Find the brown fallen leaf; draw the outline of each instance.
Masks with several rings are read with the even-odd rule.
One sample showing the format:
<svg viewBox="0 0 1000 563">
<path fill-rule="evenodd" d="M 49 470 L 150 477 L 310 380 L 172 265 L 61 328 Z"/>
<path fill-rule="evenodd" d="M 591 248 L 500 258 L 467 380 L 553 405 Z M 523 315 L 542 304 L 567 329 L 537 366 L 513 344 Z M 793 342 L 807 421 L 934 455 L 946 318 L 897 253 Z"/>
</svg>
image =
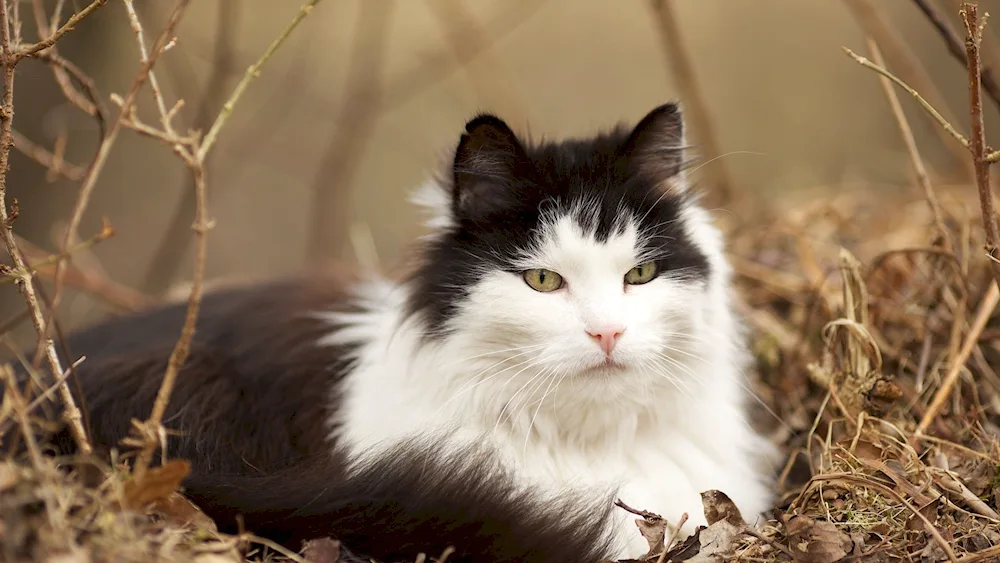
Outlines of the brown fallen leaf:
<svg viewBox="0 0 1000 563">
<path fill-rule="evenodd" d="M 795 561 L 799 563 L 833 563 L 844 558 L 852 551 L 853 543 L 849 536 L 831 523 L 826 521 L 817 521 L 807 516 L 799 515 L 794 515 L 790 517 L 782 515 L 782 519 L 785 525 L 789 548 Z"/>
<path fill-rule="evenodd" d="M 649 550 L 641 559 L 649 559 L 659 555 L 665 548 L 665 543 L 667 528 L 667 521 L 661 518 L 641 518 L 635 520 L 640 532 L 649 546 Z"/>
<path fill-rule="evenodd" d="M 329 538 L 320 538 L 311 540 L 305 543 L 302 553 L 305 560 L 309 563 L 337 563 L 340 556 L 340 542 Z"/>
<path fill-rule="evenodd" d="M 698 536 L 699 546 L 698 553 L 686 561 L 690 563 L 722 563 L 732 559 L 736 540 L 742 535 L 746 528 L 745 526 L 735 526 L 726 519 L 722 519 L 703 529 Z"/>
<path fill-rule="evenodd" d="M 701 497 L 707 522 L 710 526 L 715 523 L 721 520 L 726 520 L 735 527 L 745 526 L 746 524 L 738 508 L 735 504 L 726 494 L 721 491 L 712 489 L 701 493 Z"/>
<path fill-rule="evenodd" d="M 665 548 L 664 543 L 666 537 L 667 525 L 667 521 L 661 516 L 650 511 L 636 509 L 629 506 L 619 499 L 615 504 L 620 508 L 630 513 L 640 516 L 635 522 L 645 540 L 649 546 L 649 551 L 638 560 L 646 560 L 658 555 L 663 552 Z"/>
<path fill-rule="evenodd" d="M 929 521 L 933 523 L 937 520 L 938 510 L 942 497 L 937 497 L 919 508 L 918 512 L 922 515 Z M 926 526 L 923 520 L 915 514 L 911 514 L 905 525 L 905 529 L 912 531 L 919 531 L 924 530 Z"/>
<path fill-rule="evenodd" d="M 218 531 L 214 520 L 207 516 L 200 508 L 178 492 L 174 491 L 165 498 L 152 501 L 148 506 L 178 525 L 183 526 L 193 525 L 197 527 L 207 529 L 213 532 Z"/>
<path fill-rule="evenodd" d="M 669 561 L 673 563 L 677 563 L 689 560 L 698 554 L 701 546 L 700 541 L 700 534 L 707 528 L 704 526 L 698 526 L 693 534 L 692 534 L 682 542 L 676 544 L 664 555 L 664 561 Z"/>
<path fill-rule="evenodd" d="M 162 466 L 151 468 L 146 471 L 142 478 L 126 482 L 124 488 L 126 508 L 137 509 L 144 508 L 156 502 L 166 500 L 172 493 L 176 492 L 181 482 L 188 475 L 190 468 L 190 463 L 185 460 L 178 459 L 169 461 Z"/>
</svg>

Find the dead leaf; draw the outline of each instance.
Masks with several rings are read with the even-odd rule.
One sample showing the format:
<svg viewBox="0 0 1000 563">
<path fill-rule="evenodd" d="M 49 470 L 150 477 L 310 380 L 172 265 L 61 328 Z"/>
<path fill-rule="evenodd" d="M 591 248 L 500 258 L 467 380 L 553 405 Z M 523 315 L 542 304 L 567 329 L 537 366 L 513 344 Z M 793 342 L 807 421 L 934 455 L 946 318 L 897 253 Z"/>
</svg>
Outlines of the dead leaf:
<svg viewBox="0 0 1000 563">
<path fill-rule="evenodd" d="M 675 544 L 667 553 L 664 557 L 664 561 L 669 561 L 675 563 L 689 560 L 698 554 L 700 550 L 700 534 L 707 528 L 704 526 L 698 526 L 693 534 L 692 534 L 682 542 Z"/>
<path fill-rule="evenodd" d="M 849 536 L 831 523 L 826 521 L 817 521 L 802 515 L 796 515 L 789 517 L 783 515 L 789 547 L 795 561 L 801 563 L 833 563 L 842 559 L 852 550 L 853 543 Z"/>
<path fill-rule="evenodd" d="M 941 501 L 941 497 L 938 497 L 927 503 L 917 510 L 922 515 L 933 524 L 937 519 L 937 511 Z M 924 521 L 915 514 L 911 514 L 907 521 L 905 526 L 907 530 L 916 531 L 920 531 L 926 528 Z"/>
<path fill-rule="evenodd" d="M 745 531 L 745 526 L 735 526 L 726 519 L 722 519 L 702 530 L 699 536 L 699 549 L 697 554 L 686 561 L 690 563 L 722 563 L 732 558 L 735 540 Z"/>
<path fill-rule="evenodd" d="M 745 522 L 738 508 L 730 498 L 724 493 L 718 490 L 711 490 L 701 493 L 701 498 L 703 503 L 705 515 L 709 526 L 721 520 L 725 520 L 736 527 L 745 526 Z"/>
<path fill-rule="evenodd" d="M 214 532 L 218 531 L 214 520 L 207 516 L 199 507 L 175 490 L 164 499 L 156 500 L 150 503 L 149 507 L 163 515 L 168 519 L 181 526 L 193 525 L 200 528 L 204 528 Z"/>
<path fill-rule="evenodd" d="M 340 556 L 340 542 L 329 538 L 320 538 L 306 542 L 302 552 L 303 556 L 308 563 L 337 563 Z"/>
<path fill-rule="evenodd" d="M 666 537 L 667 525 L 666 519 L 646 517 L 635 521 L 642 535 L 649 545 L 649 551 L 640 559 L 645 559 L 661 553 L 665 548 L 664 542 Z"/>
<path fill-rule="evenodd" d="M 136 509 L 144 508 L 153 503 L 166 500 L 172 493 L 176 492 L 181 482 L 188 475 L 190 468 L 190 463 L 186 460 L 169 460 L 165 465 L 148 469 L 142 477 L 125 483 L 125 503 L 128 508 Z"/>
</svg>

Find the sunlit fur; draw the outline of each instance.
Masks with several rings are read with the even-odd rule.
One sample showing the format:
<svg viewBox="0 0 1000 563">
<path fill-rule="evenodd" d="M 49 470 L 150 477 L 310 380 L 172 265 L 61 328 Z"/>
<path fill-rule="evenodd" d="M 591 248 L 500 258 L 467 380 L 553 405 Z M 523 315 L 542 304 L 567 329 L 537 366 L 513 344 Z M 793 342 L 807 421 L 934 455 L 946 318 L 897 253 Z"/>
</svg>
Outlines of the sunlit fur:
<svg viewBox="0 0 1000 563">
<path fill-rule="evenodd" d="M 750 522 L 770 507 L 771 446 L 748 425 L 745 335 L 732 310 L 729 267 L 724 257 L 722 236 L 685 186 L 680 167 L 666 177 L 646 176 L 643 188 L 659 197 L 640 199 L 648 208 L 607 198 L 618 176 L 598 168 L 633 156 L 594 160 L 597 169 L 556 153 L 557 170 L 567 170 L 566 187 L 539 204 L 525 244 L 492 243 L 459 264 L 446 257 L 460 238 L 474 237 L 482 225 L 460 215 L 462 195 L 448 178 L 425 183 L 414 199 L 431 211 L 425 243 L 431 248 L 414 276 L 399 283 L 376 279 L 356 287 L 357 309 L 350 314 L 334 311 L 322 313 L 339 327 L 321 342 L 325 345 L 352 345 L 354 369 L 336 392 L 342 403 L 331 421 L 331 437 L 354 458 L 370 458 L 401 440 L 421 436 L 438 443 L 481 442 L 496 448 L 524 480 L 551 492 L 617 489 L 625 504 L 658 513 L 672 521 L 688 513 L 687 531 L 704 522 L 700 492 L 716 488 L 731 496 Z M 628 270 L 651 259 L 663 260 L 683 251 L 699 266 L 668 268 L 647 284 L 629 286 L 622 281 Z M 629 514 L 619 509 L 608 530 L 616 536 L 620 557 L 643 555 L 648 547 Z M 537 292 L 525 283 L 520 270 L 546 268 L 562 275 L 566 286 L 551 292 Z M 625 327 L 610 363 L 586 329 L 605 325 Z M 670 205 L 676 237 L 651 228 L 646 214 L 664 211 Z M 633 152 L 677 151 L 683 143 L 678 122 L 671 120 L 672 146 L 641 146 Z M 524 149 L 515 166 L 538 164 L 554 145 Z M 485 179 L 499 175 L 504 156 L 484 155 Z M 413 306 L 425 292 L 447 300 L 443 306 Z M 433 286 L 425 279 L 432 274 L 446 280 Z M 495 189 L 515 189 L 517 177 Z M 610 147 L 624 137 L 603 139 Z M 448 268 L 454 268 L 454 283 L 448 282 Z M 574 154 L 590 154 L 576 145 Z M 505 215 L 499 210 L 489 221 Z"/>
</svg>

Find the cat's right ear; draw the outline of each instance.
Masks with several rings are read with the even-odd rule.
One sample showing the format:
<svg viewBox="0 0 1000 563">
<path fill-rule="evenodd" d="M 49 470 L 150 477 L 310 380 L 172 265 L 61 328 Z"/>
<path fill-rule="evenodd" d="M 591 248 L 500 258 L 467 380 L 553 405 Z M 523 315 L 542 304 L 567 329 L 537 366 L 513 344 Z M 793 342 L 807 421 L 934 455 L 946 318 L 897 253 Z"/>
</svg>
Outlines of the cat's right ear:
<svg viewBox="0 0 1000 563">
<path fill-rule="evenodd" d="M 482 114 L 468 122 L 456 150 L 453 165 L 453 209 L 456 216 L 467 219 L 480 220 L 515 206 L 518 202 L 517 183 L 518 171 L 527 166 L 528 158 L 516 135 L 503 120 L 493 115 Z"/>
</svg>

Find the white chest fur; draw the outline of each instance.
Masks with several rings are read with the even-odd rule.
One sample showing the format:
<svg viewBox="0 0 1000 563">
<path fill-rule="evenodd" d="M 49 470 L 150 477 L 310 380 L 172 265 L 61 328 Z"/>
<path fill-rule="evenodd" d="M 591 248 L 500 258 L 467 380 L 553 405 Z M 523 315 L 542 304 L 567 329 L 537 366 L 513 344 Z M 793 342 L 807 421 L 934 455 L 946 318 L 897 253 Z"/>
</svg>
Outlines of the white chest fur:
<svg viewBox="0 0 1000 563">
<path fill-rule="evenodd" d="M 400 319 L 405 288 L 382 282 L 365 288 L 370 312 L 352 316 L 336 315 L 331 319 L 348 327 L 332 333 L 325 343 L 359 343 L 356 368 L 344 382 L 334 438 L 354 455 L 372 455 L 400 440 L 421 436 L 436 442 L 447 439 L 459 446 L 468 442 L 491 445 L 526 483 L 557 496 L 561 491 L 618 490 L 618 497 L 632 507 L 656 512 L 674 523 L 685 511 L 689 517 L 685 532 L 704 522 L 700 492 L 719 488 L 733 499 L 749 521 L 767 509 L 771 494 L 756 457 L 768 451 L 768 446 L 747 424 L 742 403 L 744 399 L 742 376 L 725 341 L 703 340 L 704 352 L 678 357 L 676 371 L 684 376 L 684 385 L 656 384 L 628 373 L 617 374 L 619 381 L 591 381 L 548 373 L 513 354 L 496 355 L 479 350 L 460 336 L 423 344 L 417 327 Z M 620 509 L 613 524 L 623 558 L 643 555 L 646 545 L 633 522 L 635 517 Z"/>
</svg>

